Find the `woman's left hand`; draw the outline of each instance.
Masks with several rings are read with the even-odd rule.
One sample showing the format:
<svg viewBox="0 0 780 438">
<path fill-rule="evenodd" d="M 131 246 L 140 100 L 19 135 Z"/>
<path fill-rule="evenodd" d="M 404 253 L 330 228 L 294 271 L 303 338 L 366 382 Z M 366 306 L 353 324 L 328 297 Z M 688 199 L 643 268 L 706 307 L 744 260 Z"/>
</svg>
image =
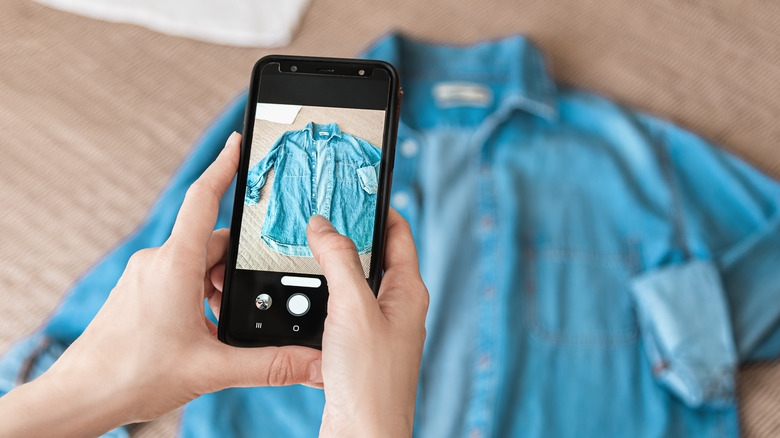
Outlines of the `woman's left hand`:
<svg viewBox="0 0 780 438">
<path fill-rule="evenodd" d="M 43 436 L 55 433 L 59 436 L 98 435 L 122 424 L 153 419 L 201 395 L 229 387 L 276 386 L 309 383 L 312 362 L 321 358 L 321 351 L 297 346 L 253 348 L 236 348 L 222 343 L 216 339 L 216 326 L 204 315 L 204 299 L 213 296 L 214 288 L 207 274 L 214 265 L 224 261 L 228 240 L 228 229 L 214 230 L 220 200 L 237 172 L 241 135 L 234 133 L 217 159 L 188 190 L 170 237 L 161 247 L 142 250 L 132 256 L 121 278 L 103 306 L 84 332 L 46 373 L 32 382 L 21 386 L 0 399 L 0 436 Z M 23 420 L 27 428 L 13 429 L 14 419 Z"/>
</svg>

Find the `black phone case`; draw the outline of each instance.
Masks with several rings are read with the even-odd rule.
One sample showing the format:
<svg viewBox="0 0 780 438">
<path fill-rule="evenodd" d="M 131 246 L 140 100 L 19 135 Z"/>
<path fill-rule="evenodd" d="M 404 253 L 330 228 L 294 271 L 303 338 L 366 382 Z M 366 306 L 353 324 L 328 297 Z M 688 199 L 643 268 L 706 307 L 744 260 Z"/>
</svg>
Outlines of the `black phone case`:
<svg viewBox="0 0 780 438">
<path fill-rule="evenodd" d="M 338 74 L 343 71 L 353 71 L 358 67 L 384 69 L 390 78 L 390 90 L 396 90 L 389 93 L 387 110 L 385 116 L 385 132 L 383 138 L 383 149 L 380 160 L 380 179 L 378 189 L 371 263 L 367 280 L 372 291 L 377 294 L 381 281 L 384 256 L 385 234 L 394 163 L 398 121 L 399 121 L 401 91 L 398 73 L 392 65 L 384 61 L 341 58 L 332 58 L 274 55 L 270 55 L 259 59 L 253 68 L 244 119 L 244 128 L 234 201 L 231 220 L 230 234 L 218 327 L 218 340 L 230 345 L 245 347 L 293 345 L 301 345 L 321 349 L 322 333 L 320 329 L 318 335 L 304 343 L 289 339 L 265 340 L 254 340 L 237 337 L 229 330 L 233 304 L 230 292 L 236 267 L 239 236 L 249 162 L 249 154 L 253 135 L 256 106 L 256 97 L 259 91 L 260 73 L 266 65 L 273 63 L 284 65 L 296 64 L 307 72 L 331 71 L 323 74 Z M 322 319 L 325 318 L 327 296 L 318 310 L 314 303 L 310 311 L 323 312 Z"/>
</svg>

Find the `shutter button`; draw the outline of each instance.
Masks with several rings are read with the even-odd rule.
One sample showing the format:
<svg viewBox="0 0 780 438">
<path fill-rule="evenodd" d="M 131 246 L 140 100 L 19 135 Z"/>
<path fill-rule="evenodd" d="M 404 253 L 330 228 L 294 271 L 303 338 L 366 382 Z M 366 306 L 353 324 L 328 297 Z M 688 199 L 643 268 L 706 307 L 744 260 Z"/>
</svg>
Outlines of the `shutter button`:
<svg viewBox="0 0 780 438">
<path fill-rule="evenodd" d="M 308 297 L 304 294 L 300 293 L 296 293 L 289 297 L 287 301 L 287 308 L 290 313 L 295 316 L 301 316 L 307 313 L 310 307 L 310 301 Z"/>
<path fill-rule="evenodd" d="M 258 309 L 262 310 L 266 310 L 271 307 L 272 301 L 271 297 L 267 294 L 261 294 L 256 297 L 256 305 Z"/>
</svg>

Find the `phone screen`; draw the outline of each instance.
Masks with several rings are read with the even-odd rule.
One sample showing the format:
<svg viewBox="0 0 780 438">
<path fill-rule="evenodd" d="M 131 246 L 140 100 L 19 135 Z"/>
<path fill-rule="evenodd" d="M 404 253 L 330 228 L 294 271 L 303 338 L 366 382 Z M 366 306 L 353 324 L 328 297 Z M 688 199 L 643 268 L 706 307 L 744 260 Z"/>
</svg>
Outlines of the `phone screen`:
<svg viewBox="0 0 780 438">
<path fill-rule="evenodd" d="M 234 209 L 233 227 L 239 226 L 238 239 L 231 235 L 233 276 L 225 285 L 231 298 L 230 330 L 233 337 L 274 345 L 297 344 L 319 346 L 326 311 L 327 289 L 325 278 L 308 245 L 306 231 L 310 216 L 318 214 L 330 220 L 336 229 L 354 242 L 367 280 L 379 273 L 375 243 L 384 233 L 376 233 L 376 216 L 388 190 L 381 186 L 387 166 L 382 160 L 390 122 L 391 76 L 387 70 L 359 65 L 344 66 L 342 74 L 333 74 L 332 68 L 323 73 L 321 66 L 290 60 L 262 65 L 247 111 L 247 119 L 252 121 L 245 131 L 244 147 L 236 200 L 242 206 Z"/>
</svg>

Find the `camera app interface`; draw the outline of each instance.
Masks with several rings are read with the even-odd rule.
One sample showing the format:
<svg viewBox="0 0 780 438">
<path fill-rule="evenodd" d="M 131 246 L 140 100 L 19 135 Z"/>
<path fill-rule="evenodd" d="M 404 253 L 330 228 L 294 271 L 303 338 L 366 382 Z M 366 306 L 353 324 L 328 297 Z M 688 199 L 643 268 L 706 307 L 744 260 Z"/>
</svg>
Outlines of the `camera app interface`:
<svg viewBox="0 0 780 438">
<path fill-rule="evenodd" d="M 323 275 L 311 252 L 306 237 L 307 224 L 311 215 L 318 214 L 330 220 L 338 231 L 352 239 L 357 248 L 365 275 L 369 275 L 379 177 L 379 168 L 385 116 L 382 110 L 258 103 L 256 111 L 236 265 L 239 270 L 267 271 L 309 275 Z"/>
</svg>

